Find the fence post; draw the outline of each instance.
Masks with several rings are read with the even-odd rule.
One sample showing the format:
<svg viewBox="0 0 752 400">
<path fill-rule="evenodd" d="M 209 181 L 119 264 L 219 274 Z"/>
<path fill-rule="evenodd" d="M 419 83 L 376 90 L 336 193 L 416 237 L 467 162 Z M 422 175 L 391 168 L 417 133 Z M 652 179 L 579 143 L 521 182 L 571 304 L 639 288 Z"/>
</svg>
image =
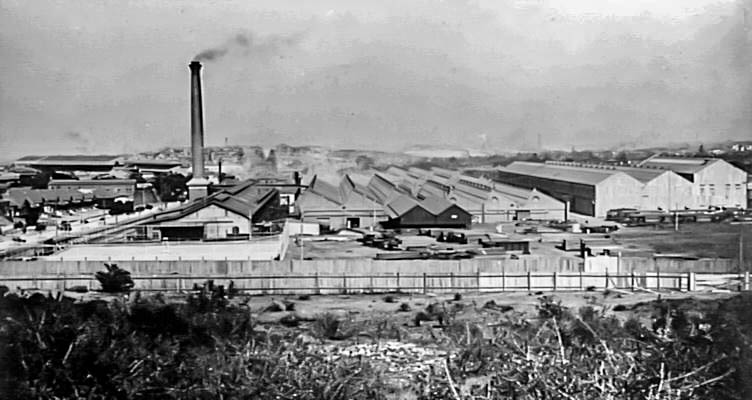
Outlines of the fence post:
<svg viewBox="0 0 752 400">
<path fill-rule="evenodd" d="M 481 291 L 481 274 L 480 269 L 477 269 L 476 272 L 476 284 L 477 292 L 480 293 Z"/>
<path fill-rule="evenodd" d="M 635 275 L 634 271 L 631 271 L 630 274 L 630 287 L 633 292 L 635 289 Z"/>
<path fill-rule="evenodd" d="M 605 272 L 605 289 L 608 289 L 609 285 L 609 276 L 608 269 L 606 269 Z"/>
<path fill-rule="evenodd" d="M 502 270 L 501 281 L 501 286 L 502 292 L 505 291 L 506 287 L 506 281 L 505 274 L 505 270 Z"/>
<path fill-rule="evenodd" d="M 343 293 L 346 294 L 347 294 L 347 277 L 345 273 L 344 272 L 342 276 L 343 280 Z"/>
<path fill-rule="evenodd" d="M 321 293 L 319 277 L 319 273 L 317 270 L 315 273 L 315 282 L 314 280 L 315 292 L 318 295 L 322 294 Z"/>
<path fill-rule="evenodd" d="M 553 291 L 557 291 L 557 273 L 555 270 L 553 273 Z"/>
<path fill-rule="evenodd" d="M 531 278 L 531 273 L 528 269 L 527 274 L 527 288 L 528 292 L 530 292 L 532 291 Z"/>
<path fill-rule="evenodd" d="M 657 290 L 660 291 L 661 287 L 660 273 L 660 269 L 657 269 L 656 276 L 656 278 Z"/>
<path fill-rule="evenodd" d="M 581 268 L 578 272 L 579 282 L 579 290 L 582 291 L 584 290 L 583 273 L 582 269 Z"/>
<path fill-rule="evenodd" d="M 695 291 L 696 289 L 696 273 L 694 272 L 689 272 L 688 275 L 688 281 L 687 290 L 690 291 Z"/>
<path fill-rule="evenodd" d="M 749 291 L 750 289 L 750 272 L 748 271 L 746 271 L 744 275 L 744 289 L 745 291 Z"/>
<path fill-rule="evenodd" d="M 423 293 L 424 295 L 427 294 L 427 275 L 424 271 L 423 276 Z"/>
<path fill-rule="evenodd" d="M 452 272 L 450 272 L 450 290 L 455 290 L 455 280 L 454 273 Z"/>
<path fill-rule="evenodd" d="M 396 274 L 396 280 L 397 292 L 399 292 L 401 291 L 400 286 L 400 274 L 399 270 Z"/>
<path fill-rule="evenodd" d="M 369 275 L 369 279 L 370 293 L 372 294 L 375 292 L 374 287 L 374 277 L 373 275 Z"/>
</svg>

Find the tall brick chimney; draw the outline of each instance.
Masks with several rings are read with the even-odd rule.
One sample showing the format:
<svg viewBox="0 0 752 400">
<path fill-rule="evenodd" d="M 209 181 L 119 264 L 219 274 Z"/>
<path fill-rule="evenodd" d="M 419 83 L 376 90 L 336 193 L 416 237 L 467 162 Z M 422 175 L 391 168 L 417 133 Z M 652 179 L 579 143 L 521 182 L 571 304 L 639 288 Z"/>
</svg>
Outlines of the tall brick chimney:
<svg viewBox="0 0 752 400">
<path fill-rule="evenodd" d="M 189 191 L 189 198 L 191 200 L 207 196 L 209 183 L 205 176 L 203 155 L 204 151 L 203 103 L 202 100 L 201 75 L 201 63 L 197 61 L 192 61 L 189 65 L 191 76 L 191 140 L 192 166 L 192 171 L 193 177 L 187 184 Z"/>
</svg>

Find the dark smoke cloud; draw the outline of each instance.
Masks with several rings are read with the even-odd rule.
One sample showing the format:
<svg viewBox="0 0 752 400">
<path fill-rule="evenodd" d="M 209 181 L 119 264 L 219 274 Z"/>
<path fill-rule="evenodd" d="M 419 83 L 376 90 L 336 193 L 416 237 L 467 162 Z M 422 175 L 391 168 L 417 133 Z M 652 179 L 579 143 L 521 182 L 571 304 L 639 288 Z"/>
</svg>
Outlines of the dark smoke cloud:
<svg viewBox="0 0 752 400">
<path fill-rule="evenodd" d="M 301 32 L 288 35 L 277 35 L 259 36 L 253 33 L 239 33 L 219 46 L 203 50 L 194 57 L 195 61 L 209 62 L 219 60 L 231 52 L 236 52 L 244 56 L 261 56 L 265 58 L 278 53 L 284 49 L 296 46 L 304 38 L 305 34 Z"/>
</svg>

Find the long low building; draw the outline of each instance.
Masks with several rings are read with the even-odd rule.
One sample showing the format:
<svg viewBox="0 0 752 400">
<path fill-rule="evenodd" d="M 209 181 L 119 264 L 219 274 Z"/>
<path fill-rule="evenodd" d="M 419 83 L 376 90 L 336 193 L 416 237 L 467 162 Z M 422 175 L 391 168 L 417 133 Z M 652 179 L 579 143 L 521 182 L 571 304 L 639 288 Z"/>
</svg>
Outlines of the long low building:
<svg viewBox="0 0 752 400">
<path fill-rule="evenodd" d="M 280 203 L 279 190 L 255 186 L 255 181 L 246 181 L 233 187 L 190 202 L 181 208 L 144 223 L 136 229 L 135 237 L 148 240 L 201 240 L 248 239 L 253 233 L 253 224 L 272 221 L 287 217 L 287 206 Z"/>
<path fill-rule="evenodd" d="M 746 207 L 746 187 L 747 173 L 720 159 L 688 158 L 653 158 L 645 161 L 638 167 L 633 167 L 561 162 L 534 163 L 530 162 L 514 162 L 505 167 L 498 168 L 493 179 L 503 183 L 529 189 L 536 189 L 568 203 L 571 211 L 588 216 L 605 216 L 609 209 L 630 208 L 649 210 L 665 210 L 691 208 L 726 207 Z"/>
<path fill-rule="evenodd" d="M 388 228 L 426 228 L 447 227 L 468 228 L 471 224 L 471 214 L 458 205 L 448 201 L 442 197 L 423 193 L 419 196 L 407 182 L 394 182 L 388 177 L 376 172 L 366 185 L 359 185 L 349 176 L 344 176 L 338 186 L 323 181 L 315 177 L 299 198 L 296 205 L 304 222 L 314 222 L 331 230 L 381 225 Z"/>
<path fill-rule="evenodd" d="M 672 171 L 685 179 L 691 186 L 691 194 L 693 207 L 699 208 L 714 207 L 747 207 L 747 193 L 746 186 L 749 174 L 722 159 L 709 158 L 663 157 L 655 156 L 647 159 L 638 165 L 643 168 L 648 168 Z"/>
<path fill-rule="evenodd" d="M 48 184 L 49 189 L 75 190 L 88 192 L 101 191 L 106 191 L 118 196 L 133 197 L 136 190 L 136 179 L 83 179 L 79 180 L 75 179 L 52 179 Z"/>
<path fill-rule="evenodd" d="M 14 165 L 19 166 L 30 167 L 42 170 L 84 171 L 108 171 L 117 166 L 123 165 L 123 157 L 115 155 L 51 155 L 49 156 L 25 156 L 15 161 Z"/>
<path fill-rule="evenodd" d="M 612 168 L 589 168 L 568 164 L 557 164 L 525 162 L 513 162 L 507 166 L 498 168 L 494 177 L 499 182 L 529 189 L 535 189 L 548 194 L 561 201 L 569 204 L 569 211 L 588 216 L 605 216 L 608 210 L 619 208 L 639 208 L 642 194 L 643 183 L 626 173 Z"/>
<path fill-rule="evenodd" d="M 433 168 L 429 171 L 413 167 L 407 170 L 391 166 L 386 172 L 396 181 L 401 182 L 400 187 L 411 188 L 417 192 L 417 196 L 434 196 L 446 199 L 471 213 L 474 223 L 494 223 L 528 219 L 551 220 L 562 220 L 565 215 L 565 203 L 535 189 L 524 189 L 499 183 L 487 178 L 477 178 L 454 171 L 438 168 Z"/>
</svg>

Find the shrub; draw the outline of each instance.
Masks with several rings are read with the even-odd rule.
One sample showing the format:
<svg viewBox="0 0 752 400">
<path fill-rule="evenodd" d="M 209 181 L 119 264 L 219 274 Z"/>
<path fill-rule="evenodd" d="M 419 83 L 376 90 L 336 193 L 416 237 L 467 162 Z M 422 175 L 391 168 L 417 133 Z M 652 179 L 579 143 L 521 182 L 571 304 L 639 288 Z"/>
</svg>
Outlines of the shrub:
<svg viewBox="0 0 752 400">
<path fill-rule="evenodd" d="M 396 303 L 397 301 L 397 297 L 393 295 L 387 295 L 384 297 L 384 301 L 387 303 Z"/>
<path fill-rule="evenodd" d="M 314 321 L 311 327 L 311 331 L 314 336 L 319 338 L 333 340 L 343 340 L 351 337 L 357 334 L 357 329 L 351 322 L 341 317 L 331 313 L 325 313 Z"/>
<path fill-rule="evenodd" d="M 130 272 L 120 268 L 115 264 L 105 264 L 107 271 L 99 271 L 95 273 L 95 276 L 101 285 L 103 291 L 109 293 L 117 293 L 128 292 L 134 287 L 134 283 L 130 276 Z"/>
</svg>

